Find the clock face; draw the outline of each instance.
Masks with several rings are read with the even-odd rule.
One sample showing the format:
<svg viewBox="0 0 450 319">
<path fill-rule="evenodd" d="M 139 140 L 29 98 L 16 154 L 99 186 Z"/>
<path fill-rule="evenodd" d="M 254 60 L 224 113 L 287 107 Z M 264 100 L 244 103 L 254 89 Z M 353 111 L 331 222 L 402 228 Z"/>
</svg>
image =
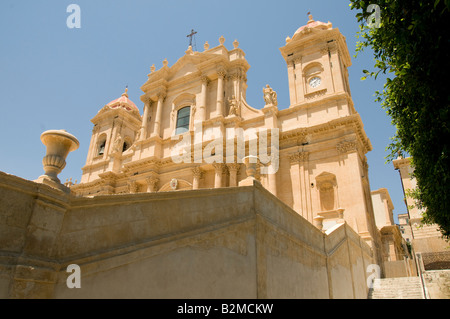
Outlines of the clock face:
<svg viewBox="0 0 450 319">
<path fill-rule="evenodd" d="M 316 88 L 316 87 L 320 86 L 321 82 L 321 79 L 318 77 L 312 77 L 314 78 L 310 79 L 309 84 L 312 88 Z"/>
</svg>

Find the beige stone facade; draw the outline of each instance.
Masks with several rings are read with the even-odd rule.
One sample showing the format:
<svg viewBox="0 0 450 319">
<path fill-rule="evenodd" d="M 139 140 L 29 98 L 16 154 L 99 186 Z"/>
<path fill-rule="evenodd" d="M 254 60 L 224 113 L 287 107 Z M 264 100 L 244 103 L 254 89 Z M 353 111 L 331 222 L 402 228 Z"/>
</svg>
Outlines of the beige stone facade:
<svg viewBox="0 0 450 319">
<path fill-rule="evenodd" d="M 412 241 L 412 231 L 411 226 L 409 222 L 409 215 L 407 214 L 398 214 L 399 225 L 400 231 L 401 229 L 402 237 L 407 241 L 405 242 L 411 243 Z"/>
<path fill-rule="evenodd" d="M 348 68 L 351 62 L 345 38 L 331 23 L 315 22 L 311 16 L 308 23 L 298 29 L 280 50 L 286 62 L 291 105 L 279 109 L 276 92 L 268 85 L 260 90 L 265 106 L 252 107 L 246 102 L 247 72 L 250 66 L 236 40 L 228 50 L 222 36 L 212 49 L 207 42 L 202 52 L 193 51 L 191 47 L 172 66 L 166 59 L 158 71 L 153 65 L 142 88 L 143 115 L 125 91 L 120 97 L 102 107 L 92 119 L 92 136 L 80 183 L 55 188 L 38 180 L 31 182 L 4 173 L 0 174 L 0 252 L 0 296 L 18 298 L 116 298 L 366 298 L 368 290 L 368 267 L 378 265 L 385 275 L 384 263 L 400 254 L 382 239 L 388 236 L 381 231 L 392 226 L 392 211 L 387 203 L 382 229 L 378 229 L 365 154 L 373 149 L 354 106 L 348 82 Z M 82 274 L 82 289 L 70 289 L 67 285 L 67 267 L 72 264 L 80 265 Z"/>
<path fill-rule="evenodd" d="M 409 216 L 408 221 L 411 227 L 413 240 L 416 252 L 427 252 L 443 250 L 450 245 L 446 241 L 442 239 L 442 235 L 439 230 L 437 225 L 426 225 L 422 224 L 422 218 L 423 210 L 417 207 L 411 197 L 405 195 L 406 202 Z M 399 171 L 403 187 L 405 194 L 408 190 L 412 190 L 417 187 L 416 180 L 413 175 L 413 168 L 411 165 L 411 158 L 399 158 L 393 161 L 395 169 Z"/>
<path fill-rule="evenodd" d="M 398 157 L 393 163 L 395 169 L 399 171 L 400 176 L 405 194 L 405 201 L 407 206 L 408 214 L 407 218 L 408 224 L 411 230 L 412 246 L 414 253 L 419 253 L 420 263 L 423 263 L 422 270 L 448 269 L 450 266 L 450 243 L 446 240 L 444 240 L 440 231 L 438 225 L 428 225 L 422 223 L 422 219 L 423 209 L 418 208 L 413 199 L 407 195 L 408 190 L 412 190 L 418 186 L 416 180 L 413 175 L 414 169 L 411 164 L 411 158 L 406 158 Z"/>
<path fill-rule="evenodd" d="M 394 223 L 394 214 L 393 216 L 394 207 L 388 191 L 385 187 L 371 192 L 375 218 L 377 227 L 379 230 L 381 235 L 382 249 L 382 256 L 385 273 L 384 274 L 386 278 L 415 276 L 417 273 L 415 262 L 413 256 L 410 252 L 406 241 L 403 237 L 400 227 Z"/>
<path fill-rule="evenodd" d="M 211 47 L 206 43 L 202 52 L 194 52 L 190 47 L 181 58 L 172 65 L 165 59 L 161 69 L 152 68 L 147 81 L 143 84 L 141 100 L 144 104 L 143 116 L 126 94 L 102 108 L 92 120 L 94 127 L 86 164 L 83 168 L 81 183 L 73 186 L 71 190 L 79 196 L 95 196 L 107 194 L 158 192 L 175 190 L 216 188 L 252 184 L 251 179 L 256 178 L 268 190 L 310 222 L 318 224 L 325 230 L 344 220 L 374 248 L 376 256 L 380 255 L 380 237 L 375 224 L 371 200 L 366 153 L 373 148 L 364 131 L 362 121 L 353 104 L 348 83 L 348 68 L 352 64 L 344 36 L 329 23 L 314 21 L 311 16 L 307 25 L 299 28 L 280 50 L 286 62 L 290 96 L 290 106 L 281 110 L 278 108 L 276 94 L 268 85 L 261 90 L 266 105 L 260 109 L 252 107 L 246 103 L 246 73 L 250 66 L 238 42 L 234 41 L 231 51 L 225 45 L 225 39 L 221 36 L 218 46 Z M 250 176 L 244 157 L 257 155 L 258 161 L 254 176 Z M 183 161 L 174 161 L 174 150 L 180 145 Z M 251 145 L 259 145 L 257 154 L 252 153 Z M 242 145 L 236 132 L 243 132 L 244 136 Z M 264 169 L 273 173 L 262 173 Z"/>
</svg>

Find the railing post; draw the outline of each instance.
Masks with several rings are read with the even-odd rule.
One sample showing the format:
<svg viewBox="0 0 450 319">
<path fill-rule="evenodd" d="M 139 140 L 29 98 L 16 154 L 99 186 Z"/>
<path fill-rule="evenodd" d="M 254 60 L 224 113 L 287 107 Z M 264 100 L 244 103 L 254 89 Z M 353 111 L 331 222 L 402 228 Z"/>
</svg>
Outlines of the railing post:
<svg viewBox="0 0 450 319">
<path fill-rule="evenodd" d="M 430 299 L 426 288 L 423 276 L 423 273 L 425 270 L 421 253 L 415 253 L 416 257 L 416 262 L 418 273 L 420 280 L 422 288 L 423 295 L 424 299 Z"/>
</svg>

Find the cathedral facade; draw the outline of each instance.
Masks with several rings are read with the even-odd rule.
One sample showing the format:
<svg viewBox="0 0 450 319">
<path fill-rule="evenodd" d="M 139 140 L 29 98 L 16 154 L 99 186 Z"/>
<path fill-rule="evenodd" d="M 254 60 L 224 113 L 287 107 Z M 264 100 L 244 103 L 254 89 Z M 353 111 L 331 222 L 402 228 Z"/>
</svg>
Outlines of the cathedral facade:
<svg viewBox="0 0 450 319">
<path fill-rule="evenodd" d="M 224 45 L 225 39 L 221 36 L 218 46 L 210 48 L 206 42 L 203 52 L 194 52 L 190 47 L 176 63 L 169 67 L 167 59 L 159 70 L 152 66 L 148 79 L 142 86 L 143 116 L 125 92 L 121 97 L 105 105 L 92 120 L 94 126 L 89 149 L 80 184 L 72 186 L 72 191 L 81 196 L 93 196 L 110 194 L 173 191 L 187 189 L 232 187 L 246 184 L 251 177 L 259 180 L 263 186 L 306 219 L 324 230 L 344 220 L 377 251 L 380 247 L 380 239 L 376 229 L 371 199 L 366 154 L 373 148 L 364 131 L 361 119 L 354 106 L 349 85 L 347 68 L 352 65 L 345 38 L 331 23 L 315 22 L 311 16 L 308 23 L 298 29 L 280 50 L 286 62 L 289 84 L 290 106 L 279 110 L 275 92 L 268 85 L 261 91 L 266 105 L 261 109 L 251 107 L 246 101 L 247 78 L 246 73 L 250 66 L 238 42 L 233 41 L 233 49 L 229 50 Z M 252 145 L 259 145 L 259 152 L 252 153 Z M 249 167 L 253 159 L 255 168 Z"/>
<path fill-rule="evenodd" d="M 221 36 L 218 46 L 210 47 L 206 42 L 201 53 L 189 47 L 183 56 L 170 67 L 166 59 L 158 71 L 153 65 L 147 80 L 142 86 L 143 115 L 125 91 L 121 96 L 102 107 L 91 120 L 94 126 L 86 161 L 80 183 L 62 185 L 56 176 L 64 167 L 67 154 L 78 147 L 78 141 L 71 134 L 61 131 L 44 132 L 47 153 L 43 160 L 45 174 L 35 181 L 27 181 L 11 175 L 0 173 L 0 288 L 0 297 L 11 298 L 366 298 L 372 277 L 383 276 L 386 257 L 382 246 L 390 246 L 377 228 L 371 194 L 366 154 L 372 147 L 352 100 L 347 70 L 351 62 L 345 38 L 331 23 L 316 21 L 310 16 L 308 23 L 299 28 L 279 51 L 286 62 L 290 105 L 279 107 L 276 93 L 269 84 L 261 89 L 263 108 L 251 107 L 246 100 L 248 62 L 237 40 L 230 51 L 224 44 L 226 40 Z M 79 270 L 79 287 L 71 281 L 68 271 Z"/>
</svg>

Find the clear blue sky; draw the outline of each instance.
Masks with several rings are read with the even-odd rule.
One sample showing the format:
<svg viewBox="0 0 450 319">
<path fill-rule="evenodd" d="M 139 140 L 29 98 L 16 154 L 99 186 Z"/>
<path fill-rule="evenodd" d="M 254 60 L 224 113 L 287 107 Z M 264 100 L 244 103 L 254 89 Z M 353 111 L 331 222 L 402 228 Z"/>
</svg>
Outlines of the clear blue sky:
<svg viewBox="0 0 450 319">
<path fill-rule="evenodd" d="M 247 74 L 248 80 L 247 101 L 252 107 L 263 108 L 262 88 L 267 84 L 277 91 L 280 110 L 289 106 L 288 84 L 286 65 L 278 49 L 285 44 L 285 39 L 307 22 L 307 11 L 311 12 L 315 20 L 332 22 L 346 38 L 350 53 L 354 56 L 358 26 L 354 11 L 350 11 L 347 0 L 279 0 L 275 1 L 233 0 L 169 0 L 159 1 L 129 0 L 70 0 L 44 0 L 38 1 L 2 0 L 0 6 L 0 93 L 2 114 L 0 120 L 0 170 L 32 181 L 43 174 L 42 159 L 46 150 L 40 139 L 40 133 L 50 129 L 65 129 L 79 139 L 81 148 L 69 154 L 66 167 L 59 176 L 62 182 L 71 177 L 79 181 L 89 145 L 92 127 L 90 120 L 104 105 L 121 95 L 128 84 L 130 97 L 143 112 L 140 87 L 145 83 L 152 64 L 160 68 L 165 57 L 171 66 L 183 55 L 188 46 L 187 36 L 192 28 L 198 32 L 195 37 L 197 49 L 201 51 L 206 40 L 212 48 L 218 44 L 218 39 L 222 34 L 226 39 L 225 46 L 231 49 L 233 40 L 238 39 L 251 67 Z M 386 148 L 395 130 L 385 112 L 374 100 L 374 91 L 382 89 L 384 79 L 361 81 L 362 70 L 373 67 L 372 53 L 368 51 L 352 60 L 353 65 L 349 69 L 351 90 L 356 109 L 362 117 L 366 132 L 372 142 L 373 150 L 368 155 L 371 189 L 388 188 L 395 207 L 394 214 L 404 213 L 406 209 L 399 175 L 392 164 L 385 164 Z M 67 6 L 73 3 L 81 7 L 81 29 L 69 29 L 66 24 Z"/>
</svg>

